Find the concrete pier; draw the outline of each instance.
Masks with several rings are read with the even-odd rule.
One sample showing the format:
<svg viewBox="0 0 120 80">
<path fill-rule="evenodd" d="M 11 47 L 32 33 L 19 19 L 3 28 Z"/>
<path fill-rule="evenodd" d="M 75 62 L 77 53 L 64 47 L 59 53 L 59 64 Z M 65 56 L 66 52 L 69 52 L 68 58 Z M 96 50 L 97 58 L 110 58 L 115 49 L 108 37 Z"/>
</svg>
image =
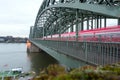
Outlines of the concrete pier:
<svg viewBox="0 0 120 80">
<path fill-rule="evenodd" d="M 40 52 L 42 50 L 39 48 L 35 45 L 29 41 L 27 41 L 27 52 L 30 53 Z"/>
</svg>

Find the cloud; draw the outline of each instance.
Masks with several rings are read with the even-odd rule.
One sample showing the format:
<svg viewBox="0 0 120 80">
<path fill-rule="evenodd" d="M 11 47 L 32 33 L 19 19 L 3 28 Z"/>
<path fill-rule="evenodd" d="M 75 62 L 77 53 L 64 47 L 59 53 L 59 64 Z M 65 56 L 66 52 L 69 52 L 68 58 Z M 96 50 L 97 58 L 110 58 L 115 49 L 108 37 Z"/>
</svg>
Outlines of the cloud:
<svg viewBox="0 0 120 80">
<path fill-rule="evenodd" d="M 17 25 L 13 24 L 14 25 L 10 24 L 12 25 L 8 24 L 3 24 L 1 25 L 0 23 L 0 35 L 3 36 L 9 36 L 20 37 L 18 36 L 23 37 L 28 37 L 29 33 L 29 25 L 27 28 L 26 25 L 16 24 Z M 24 28 L 23 29 L 23 27 L 24 27 Z"/>
<path fill-rule="evenodd" d="M 0 36 L 3 35 L 11 35 L 15 36 L 14 34 L 19 32 L 20 34 L 21 37 L 21 33 L 24 35 L 28 35 L 30 26 L 33 25 L 34 25 L 35 19 L 37 15 L 37 13 L 42 2 L 42 0 L 0 0 L 0 7 L 1 5 L 0 10 Z M 23 31 L 21 32 L 19 31 Z M 18 35 L 19 37 L 19 34 Z"/>
</svg>

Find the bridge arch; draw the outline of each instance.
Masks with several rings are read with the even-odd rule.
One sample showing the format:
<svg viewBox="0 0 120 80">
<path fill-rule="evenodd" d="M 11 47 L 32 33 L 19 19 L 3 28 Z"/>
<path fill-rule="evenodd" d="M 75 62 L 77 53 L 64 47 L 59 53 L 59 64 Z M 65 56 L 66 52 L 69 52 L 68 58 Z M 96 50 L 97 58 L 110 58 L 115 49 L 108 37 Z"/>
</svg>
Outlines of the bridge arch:
<svg viewBox="0 0 120 80">
<path fill-rule="evenodd" d="M 36 28 L 33 28 L 37 31 L 37 33 L 33 31 L 34 33 L 33 35 L 37 36 L 37 37 L 44 36 L 66 32 L 65 31 L 72 26 L 73 27 L 77 22 L 81 23 L 81 26 L 83 26 L 83 22 L 82 24 L 81 22 L 88 20 L 86 21 L 94 19 L 98 18 L 96 19 L 98 19 L 102 18 L 101 19 L 105 18 L 103 19 L 110 18 L 114 18 L 119 19 L 120 17 L 120 7 L 118 6 L 108 6 L 91 3 L 88 4 L 88 0 L 87 2 L 82 2 L 78 0 L 44 0 L 42 6 L 41 4 L 41 8 L 40 8 L 37 16 L 36 19 L 34 27 Z M 44 28 L 44 30 L 40 30 L 43 32 L 40 32 L 39 28 Z M 42 34 L 38 36 L 38 35 L 35 35 L 39 33 L 38 32 Z M 77 15 L 76 16 L 76 11 L 79 14 Z M 62 27 L 57 27 L 57 26 L 61 26 Z M 82 30 L 84 27 L 81 27 Z M 88 25 L 89 25 L 88 21 L 87 24 Z M 99 25 L 98 23 L 97 26 Z M 91 24 L 93 24 L 92 22 Z M 62 25 L 59 25 L 60 24 Z M 106 24 L 105 25 L 106 27 Z M 92 27 L 93 29 L 93 26 Z"/>
<path fill-rule="evenodd" d="M 115 4 L 106 0 L 105 1 L 107 2 L 103 2 L 103 0 L 98 0 L 101 2 L 96 2 L 96 0 L 83 0 L 85 1 L 77 0 L 43 0 L 43 3 L 40 8 L 37 15 L 34 26 L 32 28 L 31 26 L 30 35 L 30 40 L 34 43 L 41 48 L 42 48 L 40 45 L 46 46 L 61 52 L 66 52 L 66 54 L 82 60 L 88 62 L 95 64 L 101 64 L 103 65 L 107 63 L 110 63 L 119 61 L 119 55 L 120 50 L 119 48 L 120 44 L 118 43 L 104 42 L 100 42 L 100 40 L 97 42 L 85 42 L 87 41 L 79 42 L 78 39 L 79 35 L 78 34 L 79 31 L 96 29 L 104 27 L 108 26 L 107 25 L 107 20 L 110 19 L 114 19 L 116 20 L 116 24 L 114 25 L 120 25 L 120 11 L 119 0 L 117 4 L 115 2 Z M 66 38 L 66 41 L 61 41 L 61 34 L 67 32 L 75 32 L 75 41 L 68 41 Z M 53 34 L 55 37 L 55 34 L 59 35 L 59 40 L 47 40 L 47 37 L 53 37 Z M 108 60 L 105 60 L 105 57 L 108 57 Z M 97 37 L 100 39 L 101 37 L 102 36 Z M 100 54 L 101 58 L 98 58 Z M 97 55 L 95 56 L 90 56 L 92 55 Z M 43 39 L 46 38 L 46 40 Z"/>
</svg>

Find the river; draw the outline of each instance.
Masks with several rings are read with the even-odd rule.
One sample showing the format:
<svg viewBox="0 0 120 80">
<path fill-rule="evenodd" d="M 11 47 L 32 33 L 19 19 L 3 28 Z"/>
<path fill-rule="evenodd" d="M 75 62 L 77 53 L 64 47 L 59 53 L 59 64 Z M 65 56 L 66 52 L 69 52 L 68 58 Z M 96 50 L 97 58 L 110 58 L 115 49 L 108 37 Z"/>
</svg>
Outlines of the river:
<svg viewBox="0 0 120 80">
<path fill-rule="evenodd" d="M 24 43 L 0 43 L 0 71 L 3 71 L 18 67 L 24 68 L 23 69 L 24 72 L 34 71 L 38 73 L 39 73 L 40 69 L 44 68 L 45 67 L 46 67 L 51 64 L 59 64 L 69 67 L 77 67 L 85 65 L 85 64 L 77 60 L 73 60 L 75 59 L 69 57 L 62 54 L 57 54 L 58 56 L 58 60 L 55 59 L 46 53 L 42 51 L 43 52 L 37 53 L 27 53 L 26 50 L 26 44 Z M 59 61 L 61 62 L 58 62 Z"/>
<path fill-rule="evenodd" d="M 8 70 L 13 68 L 17 68 L 19 67 L 23 68 L 24 73 L 25 72 L 28 72 L 33 70 L 37 72 L 40 68 L 42 68 L 46 67 L 50 64 L 54 64 L 58 63 L 57 60 L 56 60 L 43 52 L 41 53 L 29 53 L 29 55 L 26 51 L 26 44 L 24 43 L 0 43 L 0 71 L 3 71 Z"/>
<path fill-rule="evenodd" d="M 24 43 L 0 43 L 0 70 L 5 71 L 3 70 L 8 70 L 14 68 L 18 68 L 19 67 L 23 68 L 24 71 L 29 71 L 30 70 L 30 66 L 31 64 L 26 52 L 26 44 Z"/>
</svg>

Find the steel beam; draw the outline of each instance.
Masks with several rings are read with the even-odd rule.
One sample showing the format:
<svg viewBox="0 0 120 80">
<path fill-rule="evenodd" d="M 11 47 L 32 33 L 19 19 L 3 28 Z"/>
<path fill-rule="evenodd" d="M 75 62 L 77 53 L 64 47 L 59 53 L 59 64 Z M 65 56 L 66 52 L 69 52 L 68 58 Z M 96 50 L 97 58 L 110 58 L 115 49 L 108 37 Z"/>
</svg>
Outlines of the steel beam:
<svg viewBox="0 0 120 80">
<path fill-rule="evenodd" d="M 89 30 L 89 16 L 87 16 L 87 30 Z"/>
<path fill-rule="evenodd" d="M 120 25 L 120 17 L 118 20 L 118 25 Z"/>
<path fill-rule="evenodd" d="M 100 21 L 99 24 L 101 25 L 99 25 L 101 29 L 102 25 L 102 16 L 99 16 Z"/>
<path fill-rule="evenodd" d="M 55 0 L 51 0 L 51 4 L 54 4 L 55 2 Z"/>
<path fill-rule="evenodd" d="M 99 28 L 99 15 L 96 15 L 96 28 Z"/>
<path fill-rule="evenodd" d="M 76 41 L 78 41 L 78 8 L 76 11 Z"/>
<path fill-rule="evenodd" d="M 91 29 L 93 29 L 93 16 L 92 14 L 91 25 Z"/>
<path fill-rule="evenodd" d="M 70 32 L 73 32 L 73 21 L 70 29 Z"/>
<path fill-rule="evenodd" d="M 106 17 L 104 17 L 104 27 L 106 27 Z"/>
<path fill-rule="evenodd" d="M 81 30 L 84 30 L 83 22 L 84 20 L 83 13 L 81 13 Z"/>
<path fill-rule="evenodd" d="M 65 1 L 63 0 L 59 0 L 60 3 L 63 3 Z"/>
<path fill-rule="evenodd" d="M 118 7 L 111 7 L 96 5 L 86 4 L 80 3 L 80 0 L 67 0 L 70 2 L 65 2 L 65 0 L 44 0 L 43 3 L 43 4 L 40 9 L 36 18 L 35 25 L 34 24 L 34 30 L 36 30 L 36 32 L 33 31 L 34 38 L 35 37 L 37 37 L 37 29 L 35 27 L 43 27 L 44 32 L 42 36 L 52 35 L 51 34 L 50 32 L 52 31 L 53 34 L 60 33 L 58 32 L 63 32 L 70 28 L 71 26 L 76 25 L 76 32 L 78 32 L 79 28 L 79 24 L 82 31 L 83 29 L 84 31 L 84 22 L 83 24 L 84 20 L 86 22 L 87 20 L 87 29 L 90 29 L 89 26 L 91 24 L 91 29 L 93 29 L 93 25 L 95 25 L 92 23 L 96 22 L 96 23 L 95 27 L 97 28 L 101 28 L 102 26 L 102 20 L 100 20 L 104 18 L 104 27 L 106 27 L 106 18 L 114 18 L 118 19 L 118 25 L 120 25 L 120 20 L 117 18 L 119 18 L 118 14 L 119 15 L 120 8 Z M 63 26 L 58 27 L 57 23 L 59 23 L 59 20 L 59 19 L 64 16 L 67 16 L 65 17 L 64 18 L 64 19 L 60 21 L 62 25 Z M 114 10 L 115 13 L 111 13 L 111 10 L 110 9 Z M 76 38 L 78 37 L 78 33 L 76 33 Z M 71 33 L 73 30 L 73 26 L 71 29 Z M 56 20 L 56 24 L 53 25 L 53 24 Z M 79 10 L 77 13 L 74 11 Z M 76 17 L 76 22 L 74 18 L 74 17 Z M 97 8 L 96 10 L 96 7 L 99 7 L 99 9 Z M 57 16 L 56 18 L 53 16 Z M 88 8 L 93 7 L 90 9 Z M 96 17 L 93 16 L 95 15 Z M 91 23 L 90 22 L 91 20 Z"/>
</svg>

